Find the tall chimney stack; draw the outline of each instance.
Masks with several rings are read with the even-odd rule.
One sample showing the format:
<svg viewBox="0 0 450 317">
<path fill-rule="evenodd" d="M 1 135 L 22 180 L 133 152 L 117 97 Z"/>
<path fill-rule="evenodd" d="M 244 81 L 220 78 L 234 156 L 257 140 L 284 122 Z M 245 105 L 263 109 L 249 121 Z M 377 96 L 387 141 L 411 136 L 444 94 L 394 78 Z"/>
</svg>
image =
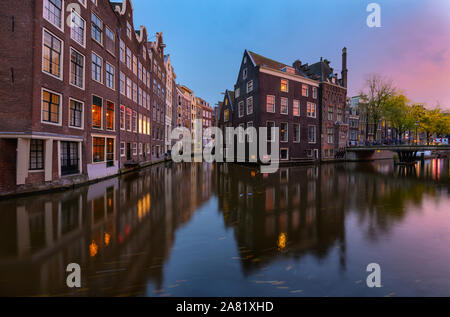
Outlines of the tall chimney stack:
<svg viewBox="0 0 450 317">
<path fill-rule="evenodd" d="M 342 51 L 342 70 L 341 74 L 342 78 L 342 82 L 343 86 L 347 88 L 348 78 L 347 59 L 347 50 L 345 46 Z"/>
</svg>

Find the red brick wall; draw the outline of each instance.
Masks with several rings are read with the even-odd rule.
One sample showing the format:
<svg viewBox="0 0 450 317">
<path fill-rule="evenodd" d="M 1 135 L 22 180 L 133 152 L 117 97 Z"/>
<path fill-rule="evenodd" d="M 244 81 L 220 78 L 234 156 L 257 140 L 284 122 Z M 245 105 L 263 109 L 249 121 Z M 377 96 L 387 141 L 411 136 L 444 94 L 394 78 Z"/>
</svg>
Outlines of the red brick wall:
<svg viewBox="0 0 450 317">
<path fill-rule="evenodd" d="M 0 131 L 17 132 L 29 131 L 31 127 L 31 112 L 33 80 L 32 76 L 33 44 L 33 9 L 35 1 L 31 0 L 22 0 L 10 1 L 2 0 L 0 3 L 0 36 L 1 40 L 0 51 Z"/>
<path fill-rule="evenodd" d="M 16 184 L 16 157 L 17 139 L 0 139 L 0 192 L 6 192 L 14 189 Z"/>
</svg>

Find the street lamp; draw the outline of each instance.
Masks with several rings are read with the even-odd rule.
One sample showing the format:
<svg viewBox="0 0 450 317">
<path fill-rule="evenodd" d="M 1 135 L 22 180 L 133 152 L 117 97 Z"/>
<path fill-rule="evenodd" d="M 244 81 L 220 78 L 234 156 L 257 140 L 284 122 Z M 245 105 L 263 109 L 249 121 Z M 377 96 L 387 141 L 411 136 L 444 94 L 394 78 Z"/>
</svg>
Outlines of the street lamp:
<svg viewBox="0 0 450 317">
<path fill-rule="evenodd" d="M 418 127 L 419 123 L 417 120 L 414 124 L 416 129 L 416 135 L 415 144 L 419 143 L 418 142 Z"/>
</svg>

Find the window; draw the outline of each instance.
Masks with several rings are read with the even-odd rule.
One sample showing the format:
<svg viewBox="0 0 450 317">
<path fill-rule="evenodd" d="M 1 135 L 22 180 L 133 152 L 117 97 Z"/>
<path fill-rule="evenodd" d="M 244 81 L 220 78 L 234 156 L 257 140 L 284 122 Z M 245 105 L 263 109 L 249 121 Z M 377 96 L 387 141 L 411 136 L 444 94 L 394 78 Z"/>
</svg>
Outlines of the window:
<svg viewBox="0 0 450 317">
<path fill-rule="evenodd" d="M 253 142 L 253 136 L 251 132 L 250 131 L 249 129 L 248 133 L 249 131 L 248 138 L 248 142 Z M 253 126 L 253 122 L 251 121 L 247 123 L 247 129 L 252 128 Z"/>
<path fill-rule="evenodd" d="M 121 142 L 120 145 L 120 155 L 121 157 L 125 157 L 125 142 Z"/>
<path fill-rule="evenodd" d="M 283 142 L 288 142 L 288 123 L 283 122 L 281 123 L 280 124 L 280 141 Z"/>
<path fill-rule="evenodd" d="M 138 65 L 138 79 L 142 81 L 142 64 L 139 60 Z"/>
<path fill-rule="evenodd" d="M 101 83 L 102 81 L 102 60 L 97 54 L 93 53 L 92 54 L 92 79 L 96 81 Z"/>
<path fill-rule="evenodd" d="M 331 144 L 334 142 L 334 133 L 333 128 L 327 128 L 327 142 Z"/>
<path fill-rule="evenodd" d="M 308 102 L 307 105 L 307 117 L 316 118 L 316 104 Z"/>
<path fill-rule="evenodd" d="M 120 61 L 124 63 L 125 63 L 125 44 L 121 39 L 120 41 Z"/>
<path fill-rule="evenodd" d="M 137 77 L 137 67 L 138 69 L 137 62 L 137 58 L 134 54 L 133 56 L 133 72 Z"/>
<path fill-rule="evenodd" d="M 71 15 L 71 38 L 77 42 L 79 44 L 84 47 L 85 45 L 85 22 L 77 12 L 73 8 Z"/>
<path fill-rule="evenodd" d="M 105 156 L 105 138 L 101 137 L 93 137 L 93 162 L 95 163 L 100 162 L 104 162 Z"/>
<path fill-rule="evenodd" d="M 131 59 L 132 61 L 131 55 L 131 51 L 127 46 L 126 51 L 126 64 L 129 69 L 131 69 L 131 62 L 132 64 Z"/>
<path fill-rule="evenodd" d="M 40 140 L 32 139 L 30 141 L 30 148 L 29 169 L 31 170 L 40 170 L 44 169 L 44 140 Z"/>
<path fill-rule="evenodd" d="M 300 101 L 298 100 L 293 100 L 293 115 L 296 116 L 300 116 Z"/>
<path fill-rule="evenodd" d="M 106 167 L 110 167 L 114 166 L 114 141 L 116 141 L 112 138 L 107 138 L 106 141 L 107 146 L 106 149 Z"/>
<path fill-rule="evenodd" d="M 91 27 L 92 38 L 98 42 L 98 43 L 102 44 L 103 30 L 103 23 L 93 12 L 91 16 L 92 18 L 92 29 Z"/>
<path fill-rule="evenodd" d="M 127 98 L 131 99 L 133 97 L 131 96 L 132 84 L 131 79 L 127 77 L 126 88 L 126 94 Z"/>
<path fill-rule="evenodd" d="M 58 78 L 62 79 L 61 65 L 62 41 L 57 38 L 45 30 L 44 29 L 43 48 L 43 71 Z"/>
<path fill-rule="evenodd" d="M 300 142 L 300 125 L 298 124 L 294 124 L 293 127 L 294 139 L 293 141 L 297 143 Z"/>
<path fill-rule="evenodd" d="M 269 95 L 268 95 L 266 99 L 266 111 L 268 112 L 275 113 L 275 96 Z"/>
<path fill-rule="evenodd" d="M 69 126 L 71 127 L 82 128 L 83 118 L 83 105 L 81 102 L 71 99 L 70 100 L 69 105 L 70 103 L 69 116 Z"/>
<path fill-rule="evenodd" d="M 115 69 L 111 64 L 107 63 L 106 64 L 106 86 L 111 89 L 114 89 L 115 75 Z"/>
<path fill-rule="evenodd" d="M 133 111 L 133 119 L 132 126 L 133 124 L 132 128 L 133 132 L 137 132 L 137 112 L 135 111 Z"/>
<path fill-rule="evenodd" d="M 137 154 L 137 143 L 135 142 L 132 144 L 133 156 L 136 156 Z"/>
<path fill-rule="evenodd" d="M 253 91 L 253 80 L 252 80 L 248 82 L 247 83 L 247 93 L 249 93 Z"/>
<path fill-rule="evenodd" d="M 316 126 L 312 125 L 311 124 L 308 128 L 308 142 L 311 143 L 316 143 Z"/>
<path fill-rule="evenodd" d="M 92 112 L 92 127 L 95 128 L 101 129 L 102 127 L 102 100 L 100 97 L 94 96 L 93 95 Z"/>
<path fill-rule="evenodd" d="M 288 92 L 288 80 L 285 79 L 281 79 L 281 91 L 284 92 Z"/>
<path fill-rule="evenodd" d="M 266 125 L 267 127 L 267 141 L 271 142 L 275 140 L 272 137 L 272 128 L 276 127 L 275 126 L 275 123 L 272 121 L 267 121 Z"/>
<path fill-rule="evenodd" d="M 235 93 L 235 98 L 239 98 L 240 94 L 240 88 L 236 88 Z"/>
<path fill-rule="evenodd" d="M 114 130 L 114 126 L 115 114 L 114 103 L 107 101 L 106 104 L 106 129 L 109 130 Z"/>
<path fill-rule="evenodd" d="M 107 50 L 112 54 L 114 55 L 115 53 L 115 36 L 112 30 L 108 27 L 106 27 L 105 31 L 106 35 L 106 39 L 105 44 L 106 50 Z"/>
<path fill-rule="evenodd" d="M 229 109 L 225 109 L 224 112 L 224 122 L 228 122 L 229 120 Z"/>
<path fill-rule="evenodd" d="M 334 118 L 333 113 L 333 106 L 328 106 L 328 119 L 329 121 L 333 121 L 333 116 Z"/>
<path fill-rule="evenodd" d="M 129 108 L 127 108 L 126 111 L 126 127 L 127 131 L 131 131 L 131 124 L 132 110 Z"/>
<path fill-rule="evenodd" d="M 342 113 L 342 109 L 340 108 L 338 108 L 337 115 L 337 120 L 338 122 L 342 122 L 344 120 L 342 120 L 343 118 Z"/>
<path fill-rule="evenodd" d="M 286 98 L 281 98 L 280 107 L 280 113 L 282 114 L 286 114 L 287 116 L 288 112 L 288 99 Z"/>
<path fill-rule="evenodd" d="M 307 85 L 302 85 L 302 96 L 307 97 L 309 96 L 309 92 L 308 87 Z"/>
<path fill-rule="evenodd" d="M 84 89 L 84 56 L 79 53 L 73 49 L 71 49 L 71 57 L 70 78 L 70 83 L 73 85 L 82 89 Z"/>
<path fill-rule="evenodd" d="M 247 115 L 252 114 L 253 112 L 253 97 L 249 97 L 248 99 L 247 97 Z"/>
<path fill-rule="evenodd" d="M 134 102 L 137 102 L 137 87 L 136 83 L 133 82 L 132 98 Z"/>
<path fill-rule="evenodd" d="M 121 130 L 125 130 L 125 106 L 121 105 L 120 108 L 120 128 Z"/>
<path fill-rule="evenodd" d="M 243 71 L 243 78 L 244 80 L 247 79 L 247 68 L 244 68 Z"/>
<path fill-rule="evenodd" d="M 240 101 L 238 105 L 238 113 L 239 117 L 242 117 L 244 114 L 244 101 Z"/>
<path fill-rule="evenodd" d="M 316 99 L 317 99 L 317 87 L 313 87 L 312 89 L 313 93 L 313 98 Z"/>
<path fill-rule="evenodd" d="M 142 91 L 140 87 L 138 87 L 138 104 L 142 106 Z"/>
<path fill-rule="evenodd" d="M 128 21 L 127 24 L 127 28 L 126 32 L 127 30 L 127 35 L 130 40 L 132 37 L 131 38 L 132 34 L 132 27 L 130 23 Z"/>
<path fill-rule="evenodd" d="M 60 117 L 60 108 L 61 96 L 52 92 L 43 89 L 42 96 L 42 121 L 45 122 L 57 124 L 61 121 L 59 119 Z"/>
<path fill-rule="evenodd" d="M 125 95 L 125 74 L 121 72 L 120 73 L 120 93 L 124 95 Z"/>
<path fill-rule="evenodd" d="M 44 18 L 54 25 L 58 28 L 62 29 L 62 0 L 44 0 L 44 7 L 43 14 Z"/>
<path fill-rule="evenodd" d="M 289 150 L 286 148 L 281 148 L 280 151 L 280 159 L 283 160 L 288 160 L 289 158 L 289 153 L 288 155 Z"/>
</svg>

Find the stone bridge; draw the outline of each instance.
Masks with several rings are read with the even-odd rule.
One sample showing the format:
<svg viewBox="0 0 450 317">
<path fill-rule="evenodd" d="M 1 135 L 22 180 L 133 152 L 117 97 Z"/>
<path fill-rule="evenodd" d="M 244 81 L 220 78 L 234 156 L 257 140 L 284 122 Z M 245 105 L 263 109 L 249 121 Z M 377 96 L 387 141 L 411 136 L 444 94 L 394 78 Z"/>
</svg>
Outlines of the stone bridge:
<svg viewBox="0 0 450 317">
<path fill-rule="evenodd" d="M 380 158 L 389 158 L 388 154 L 383 157 L 383 153 L 397 153 L 399 159 L 399 163 L 412 163 L 418 160 L 417 154 L 418 152 L 433 151 L 439 151 L 450 152 L 450 145 L 375 145 L 371 146 L 366 146 L 348 147 L 346 150 L 346 158 L 350 160 L 370 160 Z"/>
</svg>

